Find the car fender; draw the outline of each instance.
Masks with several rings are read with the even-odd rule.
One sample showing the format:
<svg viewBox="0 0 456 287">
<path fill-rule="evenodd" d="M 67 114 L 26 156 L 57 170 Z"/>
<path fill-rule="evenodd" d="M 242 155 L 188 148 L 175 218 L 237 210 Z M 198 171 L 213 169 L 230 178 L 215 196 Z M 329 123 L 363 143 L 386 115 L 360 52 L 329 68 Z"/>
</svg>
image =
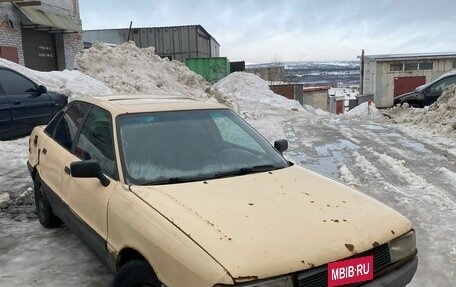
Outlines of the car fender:
<svg viewBox="0 0 456 287">
<path fill-rule="evenodd" d="M 222 266 L 191 238 L 191 234 L 186 234 L 175 225 L 128 189 L 128 185 L 113 191 L 108 205 L 108 233 L 107 246 L 116 261 L 119 261 L 117 257 L 122 250 L 126 248 L 135 250 L 148 261 L 160 281 L 168 286 L 184 286 L 191 287 L 212 286 L 218 283 L 230 285 L 233 281 L 230 275 Z"/>
<path fill-rule="evenodd" d="M 411 102 L 424 103 L 424 101 L 425 97 L 423 93 L 418 92 L 415 92 L 406 94 L 400 96 L 395 99 L 395 104 L 401 104 Z"/>
</svg>

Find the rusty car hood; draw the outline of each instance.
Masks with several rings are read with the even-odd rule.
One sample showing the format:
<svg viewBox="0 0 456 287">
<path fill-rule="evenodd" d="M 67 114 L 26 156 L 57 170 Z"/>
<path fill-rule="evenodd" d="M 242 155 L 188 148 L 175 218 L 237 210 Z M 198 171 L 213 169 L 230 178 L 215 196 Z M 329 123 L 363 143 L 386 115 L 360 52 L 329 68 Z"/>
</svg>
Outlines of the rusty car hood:
<svg viewBox="0 0 456 287">
<path fill-rule="evenodd" d="M 132 186 L 131 190 L 153 208 L 164 216 L 210 255 L 229 272 L 235 281 L 243 281 L 243 279 L 264 278 L 311 268 L 368 250 L 379 244 L 385 243 L 411 230 L 411 223 L 397 212 L 369 197 L 328 178 L 300 167 L 293 166 L 280 170 L 198 182 L 150 186 Z"/>
</svg>

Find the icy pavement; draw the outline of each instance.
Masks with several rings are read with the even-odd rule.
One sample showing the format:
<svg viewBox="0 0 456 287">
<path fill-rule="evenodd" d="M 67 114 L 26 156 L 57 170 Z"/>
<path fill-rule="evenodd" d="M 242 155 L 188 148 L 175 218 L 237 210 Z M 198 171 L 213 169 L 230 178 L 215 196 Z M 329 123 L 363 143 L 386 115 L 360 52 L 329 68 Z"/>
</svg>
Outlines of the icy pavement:
<svg viewBox="0 0 456 287">
<path fill-rule="evenodd" d="M 396 209 L 411 220 L 417 233 L 417 246 L 419 253 L 419 268 L 410 286 L 453 286 L 456 279 L 456 156 L 455 152 L 456 140 L 450 135 L 446 138 L 437 136 L 431 133 L 418 132 L 411 127 L 389 125 L 360 118 L 332 117 L 296 117 L 285 124 L 285 131 L 290 141 L 290 150 L 287 154 L 299 164 L 346 183 Z"/>
<path fill-rule="evenodd" d="M 281 114 L 270 109 L 269 114 L 255 115 L 244 115 L 253 125 L 271 141 L 286 136 L 290 143 L 290 150 L 286 154 L 299 164 L 346 183 L 394 208 L 412 220 L 417 232 L 419 256 L 419 268 L 410 286 L 453 286 L 456 279 L 456 192 L 454 187 L 456 183 L 456 141 L 453 135 L 437 136 L 432 133 L 414 130 L 411 126 L 386 124 L 382 122 L 356 117 L 313 115 L 309 113 L 292 111 Z M 64 228 L 48 230 L 41 227 L 34 213 L 33 199 L 27 189 L 31 184 L 26 168 L 27 138 L 11 142 L 0 142 L 0 193 L 8 192 L 12 199 L 11 207 L 0 212 L 0 286 L 109 286 L 113 277 L 76 237 Z"/>
</svg>

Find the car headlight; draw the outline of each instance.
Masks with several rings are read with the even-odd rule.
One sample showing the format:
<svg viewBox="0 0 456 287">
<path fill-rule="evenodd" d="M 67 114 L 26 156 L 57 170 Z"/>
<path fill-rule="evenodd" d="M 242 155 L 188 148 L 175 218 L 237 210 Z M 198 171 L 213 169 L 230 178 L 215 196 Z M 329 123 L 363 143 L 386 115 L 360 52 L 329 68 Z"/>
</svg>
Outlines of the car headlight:
<svg viewBox="0 0 456 287">
<path fill-rule="evenodd" d="M 293 282 L 291 276 L 286 276 L 288 277 L 281 277 L 276 279 L 268 280 L 263 280 L 255 281 L 252 283 L 248 283 L 237 285 L 234 286 L 245 287 L 294 287 Z M 213 287 L 218 287 L 227 286 L 225 285 L 218 285 L 218 284 Z"/>
<path fill-rule="evenodd" d="M 393 263 L 405 258 L 410 255 L 416 251 L 416 238 L 414 230 L 411 230 L 411 231 L 398 238 L 395 239 L 389 242 L 389 246 L 391 262 Z"/>
</svg>

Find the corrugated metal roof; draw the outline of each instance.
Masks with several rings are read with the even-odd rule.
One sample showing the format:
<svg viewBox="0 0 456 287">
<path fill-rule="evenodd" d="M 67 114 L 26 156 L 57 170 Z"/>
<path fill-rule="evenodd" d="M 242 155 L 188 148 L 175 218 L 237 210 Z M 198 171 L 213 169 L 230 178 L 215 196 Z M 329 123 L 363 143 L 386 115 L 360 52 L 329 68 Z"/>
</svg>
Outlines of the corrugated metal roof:
<svg viewBox="0 0 456 287">
<path fill-rule="evenodd" d="M 137 29 L 168 29 L 179 28 L 194 27 L 198 28 L 202 30 L 220 46 L 220 45 L 216 39 L 209 33 L 207 31 L 205 28 L 198 24 L 199 25 L 187 25 L 169 26 L 149 27 L 132 27 L 132 30 Z M 130 29 L 128 28 L 108 28 L 104 29 L 94 29 L 84 30 L 84 32 L 101 31 L 118 31 L 120 30 L 127 31 Z"/>
<path fill-rule="evenodd" d="M 16 6 L 32 24 L 40 26 L 43 28 L 55 28 L 70 32 L 82 32 L 81 27 L 76 23 L 72 17 L 61 15 L 56 14 L 46 11 L 42 10 L 39 6 L 27 6 L 21 7 L 16 5 Z"/>
<path fill-rule="evenodd" d="M 134 29 L 149 29 L 166 28 L 178 28 L 193 27 L 197 27 L 202 25 L 179 25 L 177 26 L 167 26 L 149 27 L 132 27 L 132 31 Z M 128 31 L 130 29 L 128 28 L 105 28 L 103 29 L 90 29 L 84 30 L 84 32 L 89 31 L 102 31 L 119 30 L 124 30 Z"/>
<path fill-rule="evenodd" d="M 436 52 L 434 53 L 418 53 L 402 54 L 370 55 L 365 55 L 365 58 L 373 59 L 377 61 L 403 60 L 429 59 L 453 58 L 456 58 L 456 52 Z M 360 58 L 360 56 L 357 57 Z"/>
</svg>

